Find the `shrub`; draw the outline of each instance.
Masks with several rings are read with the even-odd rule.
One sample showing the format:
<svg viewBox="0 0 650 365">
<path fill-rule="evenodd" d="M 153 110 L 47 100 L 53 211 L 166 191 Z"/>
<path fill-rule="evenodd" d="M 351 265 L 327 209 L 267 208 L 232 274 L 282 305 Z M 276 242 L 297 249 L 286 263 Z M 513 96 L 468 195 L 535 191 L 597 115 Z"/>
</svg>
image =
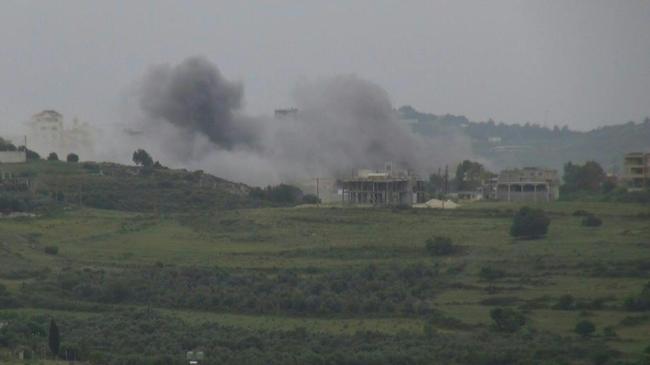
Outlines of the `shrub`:
<svg viewBox="0 0 650 365">
<path fill-rule="evenodd" d="M 79 157 L 78 155 L 74 153 L 67 154 L 66 161 L 71 163 L 75 163 L 79 162 Z"/>
<path fill-rule="evenodd" d="M 594 215 L 590 214 L 585 216 L 582 220 L 582 226 L 589 227 L 597 227 L 602 225 L 602 220 Z"/>
<path fill-rule="evenodd" d="M 626 309 L 632 311 L 641 311 L 650 310 L 650 281 L 644 287 L 639 295 L 629 297 L 625 300 L 624 304 Z"/>
<path fill-rule="evenodd" d="M 54 152 L 52 152 L 48 155 L 47 160 L 50 161 L 59 161 L 58 155 Z"/>
<path fill-rule="evenodd" d="M 302 199 L 303 203 L 308 204 L 319 204 L 321 203 L 321 199 L 317 196 L 313 194 L 305 194 Z"/>
<path fill-rule="evenodd" d="M 530 239 L 534 239 L 543 236 L 547 233 L 550 220 L 542 210 L 528 207 L 522 207 L 514 216 L 512 225 L 510 229 L 510 235 L 517 238 Z"/>
<path fill-rule="evenodd" d="M 488 281 L 492 281 L 501 278 L 502 278 L 507 274 L 503 271 L 498 269 L 496 269 L 489 267 L 482 267 L 479 273 L 479 276 L 483 279 Z"/>
<path fill-rule="evenodd" d="M 526 323 L 526 319 L 524 315 L 519 311 L 509 308 L 496 308 L 490 311 L 490 315 L 494 323 L 495 329 L 501 332 L 513 333 L 519 330 Z"/>
<path fill-rule="evenodd" d="M 443 256 L 452 254 L 457 250 L 451 239 L 452 238 L 440 236 L 437 236 L 432 239 L 426 240 L 425 245 L 427 252 L 432 256 Z"/>
<path fill-rule="evenodd" d="M 47 246 L 44 248 L 44 252 L 49 255 L 57 255 L 59 250 L 57 246 Z"/>
<path fill-rule="evenodd" d="M 590 215 L 592 214 L 588 212 L 588 211 L 580 209 L 573 212 L 573 216 L 580 217 L 582 217 Z"/>
<path fill-rule="evenodd" d="M 574 331 L 576 333 L 583 337 L 589 337 L 595 332 L 596 328 L 593 322 L 586 320 L 582 320 L 576 324 Z"/>
</svg>

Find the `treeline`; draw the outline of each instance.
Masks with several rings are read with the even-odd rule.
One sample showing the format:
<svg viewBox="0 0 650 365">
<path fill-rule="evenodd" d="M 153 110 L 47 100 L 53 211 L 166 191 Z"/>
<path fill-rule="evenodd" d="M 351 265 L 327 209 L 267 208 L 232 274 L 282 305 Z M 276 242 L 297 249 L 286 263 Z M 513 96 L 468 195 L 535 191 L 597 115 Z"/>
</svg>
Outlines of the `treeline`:
<svg viewBox="0 0 650 365">
<path fill-rule="evenodd" d="M 527 333 L 496 336 L 488 329 L 458 333 L 442 333 L 434 330 L 420 333 L 403 333 L 391 335 L 374 332 L 359 332 L 352 334 L 340 334 L 314 333 L 301 328 L 290 330 L 253 330 L 231 327 L 208 322 L 196 325 L 190 325 L 174 317 L 151 310 L 135 310 L 130 309 L 81 318 L 67 317 L 56 318 L 61 338 L 60 353 L 63 358 L 113 365 L 160 365 L 185 364 L 184 352 L 199 349 L 206 353 L 205 365 L 217 364 L 278 365 L 292 364 L 343 365 L 447 364 L 454 365 L 583 363 L 591 363 L 594 358 L 613 357 L 600 340 L 578 341 L 533 331 Z M 26 350 L 26 356 L 37 358 L 47 342 L 47 327 L 50 320 L 47 316 L 13 316 L 0 317 L 6 324 L 0 331 L 0 347 L 15 348 L 19 346 Z"/>
<path fill-rule="evenodd" d="M 257 314 L 317 315 L 344 314 L 352 316 L 377 314 L 409 316 L 425 316 L 434 312 L 429 300 L 444 289 L 439 278 L 440 274 L 435 267 L 420 265 L 379 269 L 371 264 L 363 269 L 328 272 L 301 272 L 290 270 L 278 270 L 273 272 L 241 271 L 187 267 L 182 268 L 155 267 L 137 270 L 126 270 L 119 273 L 87 270 L 70 270 L 62 272 L 55 277 L 26 283 L 23 289 L 24 301 L 36 300 L 40 297 L 47 297 L 99 303 L 126 304 L 149 304 L 161 307 L 182 308 Z"/>
</svg>

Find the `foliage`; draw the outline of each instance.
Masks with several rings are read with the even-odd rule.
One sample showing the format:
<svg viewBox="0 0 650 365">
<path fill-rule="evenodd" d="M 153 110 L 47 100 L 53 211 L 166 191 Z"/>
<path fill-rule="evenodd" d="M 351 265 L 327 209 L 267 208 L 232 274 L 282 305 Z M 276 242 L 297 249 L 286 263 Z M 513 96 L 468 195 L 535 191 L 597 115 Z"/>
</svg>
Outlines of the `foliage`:
<svg viewBox="0 0 650 365">
<path fill-rule="evenodd" d="M 602 219 L 599 218 L 592 214 L 588 214 L 583 218 L 581 222 L 582 226 L 589 227 L 598 227 L 602 225 Z"/>
<path fill-rule="evenodd" d="M 526 324 L 526 318 L 523 313 L 511 308 L 502 308 L 498 307 L 500 308 L 495 308 L 490 311 L 490 316 L 494 323 L 495 329 L 498 331 L 512 333 L 517 331 Z"/>
<path fill-rule="evenodd" d="M 482 185 L 484 181 L 496 175 L 486 170 L 481 163 L 465 160 L 457 166 L 454 182 L 458 191 L 468 191 L 475 190 Z"/>
<path fill-rule="evenodd" d="M 563 177 L 564 181 L 564 185 L 562 185 L 562 191 L 567 193 L 579 191 L 598 192 L 602 191 L 603 185 L 607 180 L 607 175 L 599 164 L 594 161 L 589 161 L 582 165 L 574 164 L 570 161 L 564 165 L 564 173 Z"/>
<path fill-rule="evenodd" d="M 148 167 L 152 167 L 154 163 L 152 157 L 150 156 L 148 152 L 143 149 L 139 149 L 135 151 L 134 151 L 132 159 L 135 164 L 141 166 L 148 168 Z"/>
<path fill-rule="evenodd" d="M 321 203 L 321 199 L 317 196 L 313 194 L 305 194 L 302 199 L 303 203 L 306 204 L 319 204 Z"/>
<path fill-rule="evenodd" d="M 66 161 L 70 163 L 74 163 L 79 162 L 79 157 L 77 154 L 73 153 L 69 153 L 66 158 Z"/>
<path fill-rule="evenodd" d="M 4 139 L 1 136 L 0 138 L 0 151 L 16 151 L 17 149 L 15 145 L 9 141 Z"/>
<path fill-rule="evenodd" d="M 58 155 L 54 152 L 52 152 L 48 155 L 47 160 L 50 161 L 59 161 Z"/>
<path fill-rule="evenodd" d="M 485 280 L 489 281 L 493 281 L 502 278 L 506 276 L 506 273 L 502 270 L 497 269 L 490 267 L 482 267 L 479 273 L 479 277 L 480 277 Z"/>
<path fill-rule="evenodd" d="M 286 184 L 281 184 L 274 186 L 268 186 L 264 189 L 260 188 L 253 188 L 248 195 L 253 199 L 261 202 L 265 201 L 269 202 L 273 205 L 280 206 L 295 205 L 301 203 L 303 199 L 303 192 L 297 187 Z"/>
<path fill-rule="evenodd" d="M 626 309 L 632 311 L 643 311 L 650 310 L 650 282 L 646 283 L 641 292 L 641 293 L 635 296 L 631 296 L 626 299 L 624 304 Z"/>
<path fill-rule="evenodd" d="M 580 320 L 576 325 L 574 331 L 578 334 L 583 337 L 588 337 L 592 335 L 596 330 L 594 323 L 588 320 Z"/>
<path fill-rule="evenodd" d="M 451 255 L 457 251 L 457 247 L 453 243 L 452 239 L 448 237 L 437 236 L 432 239 L 427 239 L 425 243 L 425 247 L 430 256 L 440 256 Z"/>
<path fill-rule="evenodd" d="M 60 335 L 58 327 L 53 318 L 50 322 L 48 334 L 48 345 L 51 352 L 55 356 L 59 354 L 60 346 Z"/>
<path fill-rule="evenodd" d="M 528 207 L 522 207 L 515 215 L 510 230 L 510 235 L 517 238 L 524 238 L 531 239 L 538 238 L 545 235 L 547 232 L 550 224 L 550 220 L 542 210 Z"/>
<path fill-rule="evenodd" d="M 44 252 L 49 255 L 57 255 L 59 250 L 58 246 L 47 246 L 44 248 Z"/>
</svg>

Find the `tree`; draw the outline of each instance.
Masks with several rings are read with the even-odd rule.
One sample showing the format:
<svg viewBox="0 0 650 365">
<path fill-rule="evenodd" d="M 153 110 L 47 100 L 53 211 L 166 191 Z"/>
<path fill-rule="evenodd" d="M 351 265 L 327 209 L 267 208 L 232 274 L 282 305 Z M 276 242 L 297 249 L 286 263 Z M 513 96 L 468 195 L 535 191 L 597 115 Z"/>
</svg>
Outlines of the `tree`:
<svg viewBox="0 0 650 365">
<path fill-rule="evenodd" d="M 425 247 L 428 253 L 432 256 L 440 256 L 449 255 L 454 253 L 456 249 L 453 244 L 451 238 L 438 236 L 431 239 L 427 239 L 425 243 Z"/>
<path fill-rule="evenodd" d="M 512 225 L 510 229 L 510 235 L 517 238 L 530 239 L 534 239 L 543 236 L 547 233 L 550 220 L 541 209 L 535 209 L 528 207 L 522 207 L 514 216 Z"/>
<path fill-rule="evenodd" d="M 576 324 L 574 331 L 578 334 L 583 337 L 588 337 L 592 335 L 595 331 L 596 329 L 595 324 L 590 321 L 586 320 L 582 320 Z"/>
<path fill-rule="evenodd" d="M 485 180 L 495 175 L 485 169 L 481 163 L 465 160 L 457 166 L 454 182 L 458 191 L 463 191 L 474 190 L 481 186 L 484 180 Z"/>
<path fill-rule="evenodd" d="M 490 311 L 490 315 L 494 323 L 495 327 L 498 331 L 512 333 L 518 330 L 526 323 L 526 319 L 524 315 L 520 312 L 510 308 L 496 308 Z"/>
<path fill-rule="evenodd" d="M 60 347 L 60 335 L 58 327 L 53 319 L 52 319 L 50 323 L 48 339 L 48 343 L 50 350 L 55 356 L 55 357 L 58 355 Z"/>
<path fill-rule="evenodd" d="M 596 192 L 600 191 L 607 180 L 607 175 L 599 164 L 594 161 L 589 161 L 582 165 L 574 164 L 570 161 L 564 165 L 564 184 L 562 187 L 563 191 L 568 192 L 584 191 L 591 192 Z"/>
<path fill-rule="evenodd" d="M 73 153 L 69 153 L 66 158 L 66 161 L 71 163 L 75 163 L 79 162 L 79 157 L 77 154 Z"/>
<path fill-rule="evenodd" d="M 587 227 L 597 227 L 602 225 L 602 219 L 601 219 L 596 216 L 592 214 L 587 214 L 582 220 L 581 225 Z"/>
<path fill-rule="evenodd" d="M 132 159 L 135 164 L 138 165 L 145 167 L 152 167 L 154 163 L 152 157 L 143 149 L 137 149 L 133 154 L 133 155 Z"/>
<path fill-rule="evenodd" d="M 47 160 L 50 161 L 59 161 L 58 155 L 54 152 L 52 152 L 48 155 Z"/>
</svg>

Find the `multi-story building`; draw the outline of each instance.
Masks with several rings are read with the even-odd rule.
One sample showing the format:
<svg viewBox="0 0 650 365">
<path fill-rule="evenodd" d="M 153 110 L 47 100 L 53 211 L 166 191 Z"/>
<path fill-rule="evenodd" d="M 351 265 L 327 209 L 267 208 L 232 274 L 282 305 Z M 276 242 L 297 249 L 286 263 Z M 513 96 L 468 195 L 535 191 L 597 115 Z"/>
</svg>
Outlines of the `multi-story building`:
<svg viewBox="0 0 650 365">
<path fill-rule="evenodd" d="M 354 204 L 391 205 L 399 205 L 404 204 L 409 205 L 424 202 L 424 182 L 416 177 L 416 175 L 407 170 L 395 169 L 392 163 L 387 163 L 383 170 L 359 170 L 356 175 L 350 178 L 342 180 L 340 183 L 343 201 Z"/>
<path fill-rule="evenodd" d="M 497 179 L 496 196 L 496 200 L 509 201 L 523 201 L 536 202 L 553 201 L 559 199 L 559 192 L 560 180 L 557 170 L 527 167 L 529 168 L 506 170 L 502 171 Z"/>
<path fill-rule="evenodd" d="M 86 155 L 91 154 L 93 149 L 92 140 L 92 130 L 88 123 L 81 123 L 75 117 L 70 128 L 65 127 L 63 115 L 53 110 L 46 110 L 34 115 L 27 123 L 29 132 L 30 148 L 34 149 L 43 154 L 54 152 L 62 156 L 72 152 L 79 154 Z"/>
<path fill-rule="evenodd" d="M 624 169 L 622 179 L 629 191 L 641 190 L 645 188 L 650 188 L 650 153 L 636 152 L 626 154 L 624 158 Z"/>
</svg>

